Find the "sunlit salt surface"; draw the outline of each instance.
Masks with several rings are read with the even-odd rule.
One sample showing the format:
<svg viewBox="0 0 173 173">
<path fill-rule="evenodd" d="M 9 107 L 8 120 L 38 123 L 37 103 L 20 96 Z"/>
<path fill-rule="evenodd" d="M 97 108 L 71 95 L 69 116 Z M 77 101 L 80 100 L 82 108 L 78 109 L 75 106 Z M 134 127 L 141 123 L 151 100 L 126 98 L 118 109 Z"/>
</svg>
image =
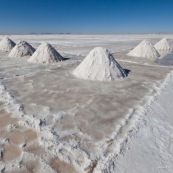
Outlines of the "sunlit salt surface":
<svg viewBox="0 0 173 173">
<path fill-rule="evenodd" d="M 136 42 L 137 37 L 132 41 L 128 41 L 120 44 L 121 51 L 114 50 L 111 46 L 112 51 L 117 58 L 118 63 L 128 71 L 128 76 L 122 80 L 116 80 L 112 82 L 102 82 L 90 81 L 79 79 L 72 75 L 72 72 L 85 57 L 77 54 L 71 49 L 69 54 L 62 53 L 63 57 L 70 59 L 50 65 L 31 64 L 24 58 L 8 58 L 6 53 L 0 53 L 0 74 L 1 84 L 5 86 L 5 92 L 10 93 L 10 99 L 16 100 L 23 112 L 24 116 L 18 118 L 24 121 L 28 117 L 32 120 L 33 124 L 37 124 L 37 128 L 31 127 L 38 135 L 39 142 L 38 146 L 31 146 L 27 151 L 33 154 L 32 156 L 23 156 L 21 149 L 15 148 L 14 158 L 17 157 L 25 160 L 32 160 L 32 157 L 39 155 L 45 162 L 40 164 L 47 165 L 52 168 L 45 168 L 48 170 L 58 170 L 55 163 L 60 165 L 59 170 L 63 173 L 62 165 L 73 172 L 88 172 L 90 171 L 101 172 L 105 169 L 106 165 L 113 156 L 119 153 L 123 141 L 138 117 L 142 111 L 145 104 L 149 102 L 154 94 L 158 91 L 162 81 L 166 78 L 172 67 L 164 66 L 148 60 L 130 57 L 126 56 L 127 49 L 124 52 L 124 47 L 131 49 Z M 18 145 L 24 141 L 20 136 L 18 140 L 13 138 L 11 140 Z M 105 45 L 109 46 L 109 44 L 105 41 Z M 38 172 L 43 171 L 39 167 Z M 91 38 L 86 37 L 86 41 Z M 34 40 L 38 44 L 39 40 Z M 82 52 L 87 51 L 83 48 Z M 5 99 L 12 104 L 9 100 Z M 14 108 L 16 103 L 14 102 Z M 138 116 L 132 116 L 137 114 Z"/>
</svg>

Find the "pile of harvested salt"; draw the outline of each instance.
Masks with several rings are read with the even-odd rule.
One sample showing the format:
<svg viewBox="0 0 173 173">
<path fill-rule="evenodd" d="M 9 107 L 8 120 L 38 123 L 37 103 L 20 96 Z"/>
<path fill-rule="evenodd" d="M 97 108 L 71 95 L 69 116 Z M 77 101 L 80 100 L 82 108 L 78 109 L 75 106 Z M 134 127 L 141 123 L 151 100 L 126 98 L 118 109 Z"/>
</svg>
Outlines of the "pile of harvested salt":
<svg viewBox="0 0 173 173">
<path fill-rule="evenodd" d="M 86 57 L 77 67 L 73 72 L 73 73 L 76 77 L 91 80 L 108 81 L 112 81 L 118 78 L 122 78 L 128 75 L 126 73 L 125 71 L 117 62 L 112 55 L 107 49 L 101 47 L 97 47 L 93 49 Z"/>
<path fill-rule="evenodd" d="M 173 47 L 170 43 L 166 38 L 163 38 L 163 39 L 159 41 L 159 42 L 154 45 L 154 47 L 157 49 L 155 50 L 166 52 L 172 51 L 173 49 Z"/>
<path fill-rule="evenodd" d="M 49 64 L 54 63 L 60 61 L 64 60 L 63 59 L 63 57 L 49 44 L 45 42 L 43 42 L 38 48 L 35 52 L 28 60 L 28 62 L 35 63 L 44 63 Z"/>
<path fill-rule="evenodd" d="M 17 44 L 16 45 L 12 50 L 8 56 L 11 57 L 18 57 L 31 56 L 35 51 L 35 49 L 28 43 L 24 41 L 21 41 Z"/>
<path fill-rule="evenodd" d="M 160 55 L 157 51 L 152 45 L 149 41 L 145 40 L 142 41 L 142 42 L 127 54 L 128 56 L 139 57 L 147 58 L 151 60 L 153 60 L 157 59 Z"/>
<path fill-rule="evenodd" d="M 0 45 L 0 51 L 7 52 L 11 50 L 16 44 L 11 40 L 7 37 L 5 37 L 1 40 Z"/>
</svg>

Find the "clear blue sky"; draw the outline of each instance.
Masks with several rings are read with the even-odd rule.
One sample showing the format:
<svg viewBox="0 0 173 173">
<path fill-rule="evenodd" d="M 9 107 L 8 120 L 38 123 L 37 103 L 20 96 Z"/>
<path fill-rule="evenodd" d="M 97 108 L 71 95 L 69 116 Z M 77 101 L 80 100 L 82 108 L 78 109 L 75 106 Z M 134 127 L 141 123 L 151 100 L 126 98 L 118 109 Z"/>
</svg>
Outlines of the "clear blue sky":
<svg viewBox="0 0 173 173">
<path fill-rule="evenodd" d="M 0 0 L 0 33 L 57 33 L 64 32 L 77 33 L 97 33 L 99 34 L 104 33 L 136 33 L 173 33 L 173 0 Z"/>
</svg>

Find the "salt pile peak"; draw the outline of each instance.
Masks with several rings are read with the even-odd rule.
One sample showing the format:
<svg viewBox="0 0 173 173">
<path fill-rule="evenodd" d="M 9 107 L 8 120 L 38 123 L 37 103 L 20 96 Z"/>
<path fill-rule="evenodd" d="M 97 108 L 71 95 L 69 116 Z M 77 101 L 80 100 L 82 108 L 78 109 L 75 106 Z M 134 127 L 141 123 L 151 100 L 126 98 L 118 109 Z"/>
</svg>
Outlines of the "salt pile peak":
<svg viewBox="0 0 173 173">
<path fill-rule="evenodd" d="M 154 47 L 157 49 L 155 50 L 166 52 L 172 51 L 173 49 L 173 47 L 168 40 L 169 39 L 164 38 L 163 39 L 159 41 L 159 42 L 154 45 Z"/>
<path fill-rule="evenodd" d="M 86 57 L 77 67 L 73 72 L 73 76 L 74 75 L 79 78 L 90 80 L 107 81 L 112 81 L 118 78 L 123 78 L 127 76 L 126 72 L 125 71 L 118 63 L 114 58 L 110 52 L 106 49 L 101 47 L 97 47 L 93 49 Z"/>
<path fill-rule="evenodd" d="M 60 61 L 64 60 L 63 59 L 63 57 L 49 44 L 47 42 L 43 42 L 34 53 L 28 60 L 28 62 L 35 63 L 44 63 L 49 64 L 54 63 Z"/>
<path fill-rule="evenodd" d="M 7 52 L 11 50 L 16 44 L 10 39 L 7 37 L 3 37 L 3 38 L 0 43 L 0 51 Z"/>
<path fill-rule="evenodd" d="M 127 54 L 129 56 L 138 57 L 149 58 L 147 59 L 153 60 L 157 59 L 160 55 L 154 47 L 149 41 L 145 40 L 144 40 L 132 50 Z"/>
<path fill-rule="evenodd" d="M 30 44 L 25 41 L 19 41 L 21 42 L 17 43 L 15 47 L 13 48 L 8 56 L 9 57 L 18 57 L 31 56 L 35 51 L 35 50 Z"/>
</svg>

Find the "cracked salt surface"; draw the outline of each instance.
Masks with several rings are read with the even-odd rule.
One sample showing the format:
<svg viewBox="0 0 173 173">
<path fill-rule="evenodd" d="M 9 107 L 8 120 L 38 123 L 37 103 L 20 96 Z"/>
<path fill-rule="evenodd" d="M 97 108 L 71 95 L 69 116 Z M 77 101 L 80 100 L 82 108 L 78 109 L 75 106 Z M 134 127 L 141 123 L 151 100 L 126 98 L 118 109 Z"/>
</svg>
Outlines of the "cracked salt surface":
<svg viewBox="0 0 173 173">
<path fill-rule="evenodd" d="M 27 63 L 25 59 L 8 59 L 5 53 L 1 55 L 0 74 L 1 82 L 6 88 L 5 92 L 10 93 L 9 99 L 16 99 L 12 103 L 15 109 L 14 103 L 23 104 L 20 107 L 24 116 L 20 118 L 21 124 L 25 125 L 27 123 L 39 134 L 41 143 L 46 150 L 46 154 L 41 157 L 45 159 L 45 164 L 52 165 L 53 169 L 57 169 L 55 163 L 60 164 L 59 169 L 62 173 L 62 164 L 75 172 L 103 172 L 112 160 L 120 151 L 126 137 L 140 115 L 144 113 L 143 105 L 152 100 L 152 96 L 156 94 L 163 80 L 172 69 L 171 67 L 165 67 L 146 61 L 139 64 L 132 63 L 137 59 L 129 58 L 130 62 L 122 61 L 127 57 L 120 52 L 120 64 L 126 69 L 130 70 L 129 76 L 123 80 L 117 80 L 114 82 L 93 82 L 75 78 L 71 73 L 79 63 L 83 57 L 78 57 L 52 65 L 40 65 Z M 12 109 L 8 105 L 7 109 Z"/>
</svg>

